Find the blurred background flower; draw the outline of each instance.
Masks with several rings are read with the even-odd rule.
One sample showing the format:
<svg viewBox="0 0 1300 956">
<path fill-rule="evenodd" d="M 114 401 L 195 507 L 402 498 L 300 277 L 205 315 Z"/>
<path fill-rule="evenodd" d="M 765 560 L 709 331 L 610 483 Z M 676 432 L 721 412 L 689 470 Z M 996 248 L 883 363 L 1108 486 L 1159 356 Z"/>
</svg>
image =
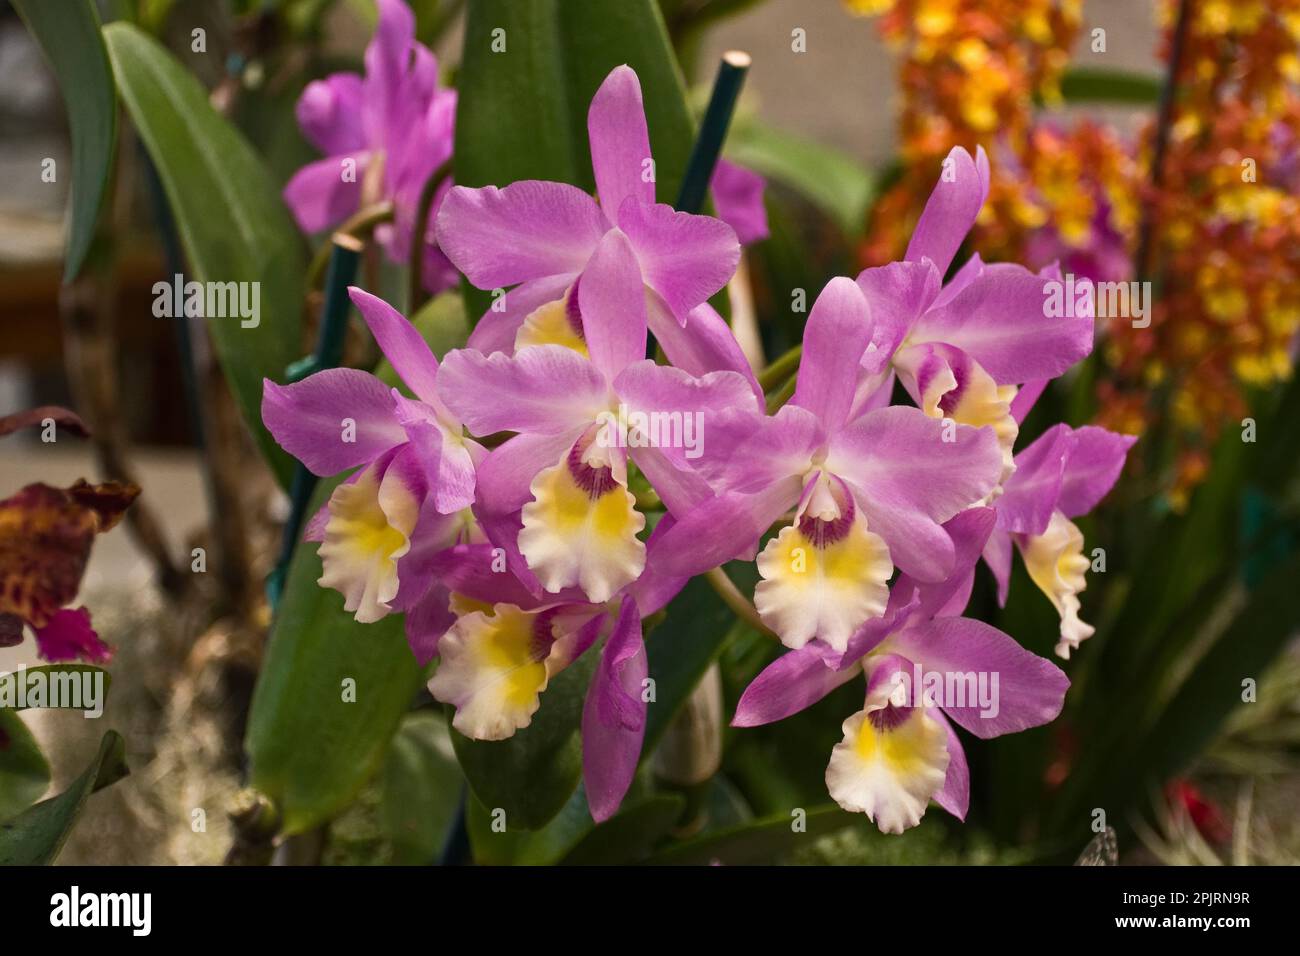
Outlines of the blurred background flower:
<svg viewBox="0 0 1300 956">
<path fill-rule="evenodd" d="M 1209 0 L 1193 4 L 1181 37 L 1178 30 L 1179 3 L 1159 4 L 1163 32 L 1161 56 L 1177 83 L 1165 132 L 1151 128 L 1144 139 L 1144 166 L 1154 162 L 1154 139 L 1168 136 L 1159 170 L 1152 173 L 1150 233 L 1139 268 L 1158 288 L 1151 328 L 1110 338 L 1103 353 L 1112 373 L 1098 386 L 1102 420 L 1120 428 L 1141 413 L 1168 413 L 1178 434 L 1172 489 L 1175 507 L 1186 507 L 1188 491 L 1206 477 L 1208 453 L 1224 427 L 1238 424 L 1251 410 L 1250 392 L 1269 388 L 1291 375 L 1300 318 L 1300 204 L 1296 146 L 1300 133 L 1300 9 L 1294 0 Z"/>
</svg>

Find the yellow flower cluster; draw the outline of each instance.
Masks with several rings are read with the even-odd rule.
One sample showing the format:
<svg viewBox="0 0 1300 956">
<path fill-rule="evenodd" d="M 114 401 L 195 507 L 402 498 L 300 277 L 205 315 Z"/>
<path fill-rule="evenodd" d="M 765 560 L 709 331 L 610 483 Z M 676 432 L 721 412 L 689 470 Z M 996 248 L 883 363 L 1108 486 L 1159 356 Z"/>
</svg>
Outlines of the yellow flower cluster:
<svg viewBox="0 0 1300 956">
<path fill-rule="evenodd" d="M 1193 8 L 1177 78 L 1177 95 L 1159 193 L 1153 197 L 1153 245 L 1148 261 L 1157 292 L 1151 328 L 1111 337 L 1105 352 L 1116 379 L 1103 396 L 1119 415 L 1135 393 L 1155 382 L 1169 382 L 1173 420 L 1186 439 L 1178 470 L 1177 496 L 1182 498 L 1203 471 L 1199 463 L 1222 427 L 1247 415 L 1246 389 L 1268 387 L 1291 375 L 1294 343 L 1300 328 L 1300 9 L 1300 0 L 1200 0 Z M 1168 56 L 1177 4 L 1166 1 L 1162 10 Z"/>
</svg>

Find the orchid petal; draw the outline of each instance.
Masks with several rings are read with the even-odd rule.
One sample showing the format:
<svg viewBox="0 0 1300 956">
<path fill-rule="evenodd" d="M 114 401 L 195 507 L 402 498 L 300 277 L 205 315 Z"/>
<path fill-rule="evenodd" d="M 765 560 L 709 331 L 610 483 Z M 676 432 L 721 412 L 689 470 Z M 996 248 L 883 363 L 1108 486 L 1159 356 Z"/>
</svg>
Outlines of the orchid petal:
<svg viewBox="0 0 1300 956">
<path fill-rule="evenodd" d="M 483 353 L 504 352 L 511 355 L 515 350 L 516 337 L 521 326 L 534 311 L 547 304 L 564 301 L 566 292 L 576 278 L 577 274 L 561 274 L 525 282 L 493 299 L 493 305 L 481 317 L 466 342 L 466 347 Z"/>
<path fill-rule="evenodd" d="M 922 410 L 931 417 L 947 419 L 977 428 L 991 427 L 998 440 L 1003 462 L 1001 476 L 1004 480 L 1014 469 L 1013 447 L 1020 428 L 1011 414 L 1011 403 L 1016 386 L 999 384 L 965 352 L 943 343 L 923 343 L 902 348 L 893 359 L 901 381 Z"/>
<path fill-rule="evenodd" d="M 986 739 L 1046 724 L 1059 715 L 1069 680 L 1056 665 L 1022 648 L 1014 639 L 988 624 L 968 618 L 949 617 L 914 625 L 892 636 L 890 647 L 916 664 L 922 671 L 944 675 L 944 687 L 960 678 L 959 698 L 964 693 L 965 700 L 939 700 L 942 709 L 960 726 L 979 737 Z M 980 679 L 985 682 L 989 700 L 981 702 L 971 683 Z"/>
<path fill-rule="evenodd" d="M 581 277 L 578 287 L 578 301 L 585 341 L 592 362 L 610 382 L 628 365 L 644 358 L 646 351 L 647 323 L 644 289 L 637 259 L 625 235 L 616 228 L 607 233 L 598 245 Z"/>
<path fill-rule="evenodd" d="M 1042 534 L 1050 521 L 1060 495 L 1065 468 L 1076 444 L 1074 433 L 1063 423 L 1048 430 L 1015 457 L 1016 470 L 1004 484 L 1004 493 L 995 502 L 998 515 L 998 526 L 1005 531 L 1035 535 Z"/>
<path fill-rule="evenodd" d="M 741 696 L 731 723 L 735 727 L 751 727 L 775 722 L 802 711 L 859 674 L 857 668 L 835 669 L 825 663 L 815 647 L 807 646 L 783 654 L 767 667 L 750 683 Z"/>
<path fill-rule="evenodd" d="M 889 595 L 887 583 L 894 569 L 885 542 L 850 511 L 837 522 L 824 523 L 832 527 L 847 519 L 848 525 L 835 540 L 823 540 L 822 534 L 808 530 L 804 525 L 823 526 L 821 521 L 806 518 L 787 527 L 767 543 L 756 563 L 761 579 L 754 591 L 754 605 L 760 616 L 786 646 L 796 649 L 817 638 L 837 651 L 846 651 L 849 639 L 865 621 L 883 614 Z"/>
<path fill-rule="evenodd" d="M 813 457 L 825 440 L 825 432 L 818 418 L 804 408 L 787 404 L 771 417 L 757 416 L 745 407 L 710 418 L 707 448 L 697 465 L 701 473 L 725 489 L 752 493 L 791 476 L 804 476 L 812 466 Z"/>
<path fill-rule="evenodd" d="M 953 544 L 941 525 L 962 510 L 985 497 L 997 482 L 1002 468 L 1002 456 L 993 430 L 945 425 L 914 408 L 891 407 L 866 414 L 834 436 L 826 467 L 849 483 L 868 520 L 868 528 L 886 539 L 894 565 L 921 581 L 940 581 L 951 573 L 954 557 Z"/>
<path fill-rule="evenodd" d="M 330 518 L 325 527 L 323 541 L 318 550 L 323 567 L 319 585 L 337 590 L 345 596 L 344 609 L 354 614 L 359 623 L 374 623 L 389 614 L 400 587 L 398 563 L 410 548 L 424 493 L 423 477 L 415 455 L 405 448 L 370 465 L 356 482 L 337 485 L 329 500 Z"/>
<path fill-rule="evenodd" d="M 492 450 L 478 467 L 476 478 L 477 495 L 482 508 L 487 514 L 504 515 L 518 511 L 531 498 L 530 485 L 540 471 L 553 464 L 571 448 L 582 428 L 554 435 L 536 434 L 518 434 Z"/>
<path fill-rule="evenodd" d="M 973 569 L 996 525 L 997 513 L 995 509 L 974 507 L 963 510 L 942 526 L 954 545 L 953 571 L 940 582 L 916 582 L 906 575 L 901 576 L 895 586 L 895 592 L 906 593 L 907 588 L 914 588 L 919 603 L 913 615 L 918 619 L 940 616 L 955 602 L 959 602 L 963 608 L 971 586 Z"/>
<path fill-rule="evenodd" d="M 360 370 L 340 368 L 321 371 L 299 382 L 284 387 L 265 379 L 262 406 L 262 421 L 279 444 L 316 475 L 327 476 L 370 462 L 386 451 L 406 441 L 406 434 L 395 418 L 390 388 L 368 373 Z"/>
<path fill-rule="evenodd" d="M 984 272 L 985 264 L 978 252 L 974 252 L 953 274 L 942 286 L 929 304 L 929 308 L 937 308 L 947 305 L 976 278 Z"/>
<path fill-rule="evenodd" d="M 753 548 L 760 537 L 778 517 L 790 509 L 799 500 L 801 481 L 793 476 L 752 494 L 726 492 L 691 510 L 664 536 L 656 550 L 656 560 L 664 573 L 692 576 L 719 566 Z"/>
<path fill-rule="evenodd" d="M 913 327 L 911 342 L 942 342 L 968 353 L 999 384 L 1015 384 L 1058 376 L 1090 352 L 1093 344 L 1093 319 L 1089 316 L 1048 316 L 1048 280 L 1014 264 L 987 265 L 981 274 L 946 305 L 929 309 Z"/>
<path fill-rule="evenodd" d="M 740 246 L 732 229 L 719 219 L 679 212 L 664 204 L 644 205 L 630 198 L 618 208 L 618 226 L 628 237 L 636 253 L 645 282 L 661 298 L 680 324 L 685 324 L 690 311 L 724 287 L 734 273 L 740 257 Z"/>
<path fill-rule="evenodd" d="M 438 511 L 444 514 L 450 514 L 470 507 L 475 499 L 475 464 L 470 450 L 477 445 L 472 440 L 463 438 L 458 430 L 450 430 L 440 421 L 429 406 L 405 398 L 394 390 L 393 398 L 398 419 L 406 431 L 410 446 L 418 457 L 431 483 L 430 495 Z"/>
<path fill-rule="evenodd" d="M 414 528 L 410 533 L 410 548 L 395 561 L 398 580 L 398 592 L 387 604 L 395 611 L 407 611 L 421 602 L 442 572 L 445 553 L 469 532 L 472 523 L 466 512 L 446 514 L 437 511 L 431 496 L 426 496 L 420 506 Z M 391 488 L 385 501 L 393 501 Z M 414 458 L 419 463 L 419 455 Z"/>
<path fill-rule="evenodd" d="M 727 322 L 706 302 L 691 310 L 684 328 L 665 308 L 650 308 L 648 314 L 650 329 L 671 364 L 694 376 L 702 376 L 713 371 L 733 371 L 743 376 L 749 384 L 754 396 L 755 408 L 762 413 L 764 409 L 764 397 L 753 370 Z"/>
<path fill-rule="evenodd" d="M 415 20 L 413 11 L 401 0 L 378 0 L 375 32 L 364 53 L 364 62 L 366 71 L 363 104 L 365 125 L 369 141 L 385 145 L 396 140 L 402 126 L 396 121 L 403 102 L 403 88 L 415 36 Z"/>
<path fill-rule="evenodd" d="M 1080 618 L 1081 603 L 1078 596 L 1086 587 L 1086 574 L 1092 563 L 1083 553 L 1083 537 L 1081 531 L 1059 510 L 1054 512 L 1045 531 L 1039 535 L 1023 535 L 1016 538 L 1030 578 L 1052 602 L 1060 618 L 1060 638 L 1055 649 L 1058 656 L 1068 660 L 1071 651 L 1093 634 L 1095 629 Z"/>
<path fill-rule="evenodd" d="M 404 613 L 404 627 L 408 644 L 417 662 L 422 667 L 426 666 L 437 656 L 440 639 L 455 622 L 456 616 L 448 607 L 449 593 L 445 587 L 434 583 L 420 601 Z"/>
<path fill-rule="evenodd" d="M 974 160 L 963 147 L 954 147 L 944 161 L 943 172 L 930 196 L 914 231 L 906 253 L 906 260 L 918 262 L 926 256 L 933 261 L 941 274 L 946 272 L 975 220 L 988 194 L 989 184 L 988 160 L 981 146 Z"/>
<path fill-rule="evenodd" d="M 891 365 L 886 371 L 880 374 L 861 376 L 849 416 L 849 421 L 854 421 L 869 412 L 890 406 L 897 377 Z M 871 349 L 869 345 L 868 355 Z"/>
<path fill-rule="evenodd" d="M 601 206 L 612 220 L 625 200 L 630 198 L 641 204 L 653 204 L 655 200 L 655 184 L 653 175 L 647 176 L 652 159 L 640 84 L 636 73 L 625 64 L 611 71 L 595 94 L 590 104 L 587 122 L 592 164 Z"/>
<path fill-rule="evenodd" d="M 1026 383 L 1020 387 L 1011 403 L 1011 412 L 1016 422 L 1021 425 L 1049 383 L 1049 379 L 1037 379 Z"/>
<path fill-rule="evenodd" d="M 677 457 L 671 457 L 659 448 L 647 446 L 629 449 L 629 454 L 665 506 L 669 515 L 682 516 L 713 496 L 713 490 L 704 478 Z"/>
<path fill-rule="evenodd" d="M 958 819 L 964 821 L 969 808 L 970 790 L 970 782 L 969 769 L 963 748 L 954 729 L 941 711 L 931 711 L 931 714 L 946 730 L 949 759 L 943 786 L 933 797 L 934 802 Z"/>
<path fill-rule="evenodd" d="M 838 276 L 829 282 L 814 302 L 806 327 L 796 389 L 790 403 L 803 408 L 816 416 L 828 433 L 839 429 L 847 419 L 854 398 L 860 361 L 872 334 L 871 312 L 861 289 L 850 279 Z"/>
<path fill-rule="evenodd" d="M 875 348 L 864 353 L 862 362 L 869 372 L 882 371 L 918 319 L 929 307 L 939 292 L 943 277 L 932 261 L 927 258 L 918 262 L 902 261 L 867 269 L 859 274 L 856 281 L 869 306 L 873 324 L 872 344 Z"/>
<path fill-rule="evenodd" d="M 490 543 L 460 544 L 436 552 L 430 565 L 430 575 L 436 582 L 458 597 L 490 606 L 501 603 L 512 604 L 524 610 L 536 610 L 544 605 L 509 567 L 502 570 L 499 551 Z M 553 604 L 556 600 L 577 602 L 584 599 L 575 589 L 558 597 L 548 597 L 545 604 Z"/>
<path fill-rule="evenodd" d="M 454 350 L 445 357 L 439 373 L 439 393 L 449 409 L 476 435 L 489 435 L 503 430 L 559 434 L 593 421 L 607 406 L 608 387 L 600 371 L 589 361 L 563 346 L 543 345 L 524 348 L 513 356 L 497 353 L 487 356 L 472 350 Z"/>
<path fill-rule="evenodd" d="M 634 598 L 644 618 L 664 608 L 683 588 L 689 582 L 689 577 L 666 573 L 655 559 L 657 544 L 674 525 L 676 520 L 671 512 L 662 516 L 647 541 L 647 558 L 646 567 L 641 576 L 626 589 L 625 593 Z"/>
<path fill-rule="evenodd" d="M 497 604 L 491 612 L 477 611 L 461 616 L 439 640 L 440 665 L 427 686 L 435 699 L 454 706 L 453 728 L 475 740 L 503 740 L 529 725 L 552 675 L 548 662 L 554 642 L 538 626 L 538 616 L 508 604 Z"/>
<path fill-rule="evenodd" d="M 698 459 L 703 455 L 706 432 L 717 415 L 736 409 L 751 409 L 751 392 L 747 381 L 736 372 L 718 371 L 695 377 L 678 368 L 658 365 L 651 360 L 644 360 L 626 367 L 614 382 L 614 390 L 627 410 L 629 444 L 653 444 L 680 466 Z"/>
<path fill-rule="evenodd" d="M 1009 533 L 995 528 L 991 533 L 983 549 L 982 556 L 993 576 L 997 586 L 997 599 L 1000 607 L 1004 607 L 1008 596 L 1013 554 L 1012 540 Z"/>
<path fill-rule="evenodd" d="M 283 198 L 302 232 L 315 233 L 336 226 L 359 207 L 362 187 L 370 159 L 370 152 L 358 151 L 350 154 L 333 156 L 310 163 L 297 171 L 284 188 Z"/>
<path fill-rule="evenodd" d="M 648 662 L 642 638 L 640 616 L 635 600 L 625 596 L 613 630 L 603 650 L 585 700 L 582 717 L 583 769 L 585 791 L 593 819 L 599 823 L 614 815 L 632 782 L 640 756 L 646 726 L 646 701 L 643 695 L 643 685 L 648 675 Z"/>
<path fill-rule="evenodd" d="M 827 790 L 840 806 L 851 812 L 864 812 L 884 833 L 900 833 L 920 822 L 931 798 L 943 788 L 949 759 L 946 729 L 923 707 L 896 709 L 888 701 L 888 686 L 869 686 L 866 706 L 842 724 L 843 740 L 835 746 L 826 773 Z M 872 672 L 872 685 L 878 685 L 878 676 L 887 670 L 887 664 Z"/>
<path fill-rule="evenodd" d="M 436 234 L 439 247 L 477 288 L 495 289 L 559 274 L 579 274 L 610 226 L 592 198 L 573 185 L 531 180 L 512 183 L 503 189 L 489 186 L 478 189 L 456 186 L 447 195 L 438 214 Z"/>
<path fill-rule="evenodd" d="M 645 526 L 645 517 L 635 509 L 635 497 L 613 478 L 609 468 L 593 470 L 579 453 L 578 445 L 557 463 L 539 472 L 529 487 L 533 499 L 522 508 L 522 527 L 517 540 L 519 550 L 545 589 L 553 593 L 572 586 L 580 587 L 592 603 L 601 604 L 642 574 L 645 564 L 645 545 L 637 536 Z"/>
<path fill-rule="evenodd" d="M 330 155 L 343 154 L 364 149 L 366 141 L 361 119 L 363 96 L 363 83 L 360 76 L 350 73 L 335 73 L 323 79 L 308 83 L 297 101 L 295 115 L 305 137 L 323 153 Z"/>
<path fill-rule="evenodd" d="M 716 165 L 710 183 L 710 189 L 719 218 L 733 228 L 742 247 L 768 238 L 769 230 L 764 198 L 765 182 L 760 174 L 720 157 Z"/>
<path fill-rule="evenodd" d="M 1074 431 L 1075 444 L 1065 464 L 1059 499 L 1060 510 L 1068 517 L 1075 517 L 1091 511 L 1110 491 L 1122 471 L 1128 451 L 1137 440 L 1136 436 L 1120 434 L 1094 426 L 1084 426 Z"/>
<path fill-rule="evenodd" d="M 91 615 L 86 607 L 74 609 L 60 609 L 54 612 L 45 624 L 33 628 L 38 654 L 43 660 L 53 663 L 79 660 L 94 664 L 106 664 L 111 661 L 114 649 L 100 638 L 91 625 Z"/>
<path fill-rule="evenodd" d="M 417 397 L 427 404 L 440 407 L 436 386 L 438 363 L 427 343 L 413 324 L 382 299 L 356 287 L 348 287 L 349 296 L 366 322 L 381 351 L 401 378 Z"/>
</svg>

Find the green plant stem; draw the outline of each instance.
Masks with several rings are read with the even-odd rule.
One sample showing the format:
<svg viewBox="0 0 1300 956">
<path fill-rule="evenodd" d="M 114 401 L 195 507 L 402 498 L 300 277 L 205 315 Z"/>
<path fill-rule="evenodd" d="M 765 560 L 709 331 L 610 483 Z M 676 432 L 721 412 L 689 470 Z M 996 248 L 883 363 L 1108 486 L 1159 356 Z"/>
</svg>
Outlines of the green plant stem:
<svg viewBox="0 0 1300 956">
<path fill-rule="evenodd" d="M 773 638 L 778 636 L 762 620 L 754 606 L 739 590 L 720 566 L 707 572 L 704 576 L 723 601 L 740 619 L 760 633 Z"/>
<path fill-rule="evenodd" d="M 419 198 L 414 226 L 408 263 L 408 293 L 407 302 L 408 316 L 413 317 L 428 298 L 422 283 L 423 254 L 425 249 L 424 238 L 427 231 L 432 205 L 438 189 L 451 173 L 451 162 L 449 160 L 438 167 L 425 183 Z"/>
<path fill-rule="evenodd" d="M 780 389 L 768 397 L 767 404 L 767 414 L 773 414 L 781 408 L 794 395 L 797 385 L 797 376 L 791 375 Z"/>
<path fill-rule="evenodd" d="M 757 376 L 758 382 L 764 392 L 770 391 L 796 372 L 800 363 L 802 352 L 802 342 L 790 349 L 760 371 Z"/>
<path fill-rule="evenodd" d="M 392 221 L 394 216 L 394 208 L 392 202 L 384 201 L 361 209 L 339 226 L 332 236 L 330 242 L 324 243 L 317 250 L 308 268 L 306 286 L 308 290 L 313 289 L 319 284 L 331 259 L 335 243 L 333 239 L 341 235 L 363 241 L 368 239 L 375 226 Z"/>
</svg>

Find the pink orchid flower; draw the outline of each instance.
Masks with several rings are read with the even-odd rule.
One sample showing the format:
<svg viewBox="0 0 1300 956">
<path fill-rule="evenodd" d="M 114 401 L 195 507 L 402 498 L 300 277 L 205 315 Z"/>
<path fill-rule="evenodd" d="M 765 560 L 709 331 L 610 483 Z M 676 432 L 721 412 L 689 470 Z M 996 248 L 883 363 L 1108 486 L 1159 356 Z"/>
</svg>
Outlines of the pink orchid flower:
<svg viewBox="0 0 1300 956">
<path fill-rule="evenodd" d="M 671 513 L 678 514 L 710 495 L 706 483 L 688 467 L 690 451 L 681 440 L 653 442 L 639 423 L 660 415 L 684 428 L 689 424 L 701 440 L 707 416 L 740 407 L 753 409 L 755 402 L 750 383 L 735 371 L 715 371 L 700 377 L 644 359 L 647 335 L 646 301 L 631 240 L 617 229 L 607 233 L 576 286 L 576 310 L 564 305 L 562 318 L 573 334 L 570 344 L 524 344 L 512 355 L 459 349 L 446 355 L 439 384 L 442 398 L 473 434 L 517 433 L 486 456 L 478 471 L 479 516 L 490 538 L 509 553 L 513 570 L 532 587 L 554 592 L 577 586 L 595 603 L 601 603 L 638 577 L 645 566 L 646 545 L 637 537 L 646 522 L 626 484 L 629 458 L 641 469 Z"/>
<path fill-rule="evenodd" d="M 954 573 L 939 583 L 918 582 L 905 573 L 895 584 L 885 613 L 860 627 L 841 654 L 819 641 L 782 655 L 757 676 L 741 697 L 732 724 L 741 727 L 764 725 L 801 711 L 860 674 L 866 678 L 865 706 L 842 723 L 844 738 L 834 749 L 825 775 L 830 795 L 846 810 L 866 813 L 884 833 L 900 833 L 918 823 L 931 801 L 963 820 L 969 804 L 969 767 L 952 722 L 980 738 L 991 738 L 1051 722 L 1059 713 L 1070 681 L 1057 666 L 1021 648 L 1010 636 L 985 623 L 960 616 L 969 594 L 969 574 L 997 520 L 991 508 L 973 508 L 963 512 L 944 525 L 955 546 Z"/>
<path fill-rule="evenodd" d="M 313 233 L 337 226 L 358 209 L 386 199 L 394 204 L 394 222 L 380 226 L 375 233 L 393 262 L 407 264 L 413 240 L 423 244 L 422 283 L 432 293 L 453 287 L 459 281 L 455 271 L 433 242 L 432 218 L 452 185 L 447 180 L 435 195 L 426 236 L 414 237 L 420 195 L 431 176 L 452 154 L 457 92 L 437 86 L 438 63 L 431 51 L 415 41 L 415 16 L 402 0 L 377 0 L 378 20 L 375 34 L 365 53 L 365 76 L 340 72 L 306 86 L 295 109 L 299 124 L 307 138 L 327 156 L 300 169 L 285 187 L 284 198 L 303 232 Z"/>
<path fill-rule="evenodd" d="M 407 638 L 419 659 L 430 660 L 438 636 L 451 621 L 446 612 L 446 594 L 436 582 L 431 565 L 440 551 L 461 542 L 483 539 L 469 510 L 474 501 L 476 465 L 487 455 L 481 444 L 464 436 L 463 427 L 438 397 L 439 364 L 419 332 L 389 304 L 365 291 L 351 287 L 350 295 L 394 369 L 416 397 L 411 400 L 364 370 L 341 368 L 321 371 L 287 387 L 264 379 L 262 419 L 278 443 L 314 474 L 324 476 L 359 469 L 334 491 L 326 505 L 308 524 L 306 540 L 321 540 L 322 584 L 345 594 L 345 608 L 361 622 L 377 621 L 393 611 L 406 611 Z"/>
<path fill-rule="evenodd" d="M 527 344 L 575 345 L 578 290 L 592 264 L 616 259 L 645 300 L 637 308 L 672 364 L 696 376 L 729 368 L 753 380 L 752 372 L 726 322 L 706 302 L 733 276 L 741 253 L 735 232 L 722 220 L 679 212 L 656 199 L 654 171 L 639 79 L 627 65 L 614 68 L 593 96 L 588 115 L 588 130 L 598 201 L 572 184 L 529 180 L 498 187 L 452 188 L 437 217 L 438 244 L 475 287 L 503 293 L 477 324 L 467 345 L 486 354 L 512 351 Z"/>
<path fill-rule="evenodd" d="M 1060 638 L 1055 652 L 1064 659 L 1094 632 L 1094 628 L 1081 620 L 1079 594 L 1086 586 L 1086 574 L 1092 563 L 1083 553 L 1083 535 L 1070 519 L 1090 512 L 1114 486 L 1136 437 L 1115 433 L 1093 425 L 1075 429 L 1058 423 L 1015 456 L 1015 473 L 1006 481 L 1003 494 L 992 503 L 997 513 L 997 524 L 984 547 L 983 558 L 997 580 L 999 604 L 1005 605 L 1009 586 L 1013 541 L 1033 581 L 1048 596 L 1060 617 Z M 1029 408 L 1021 410 L 1020 420 Z"/>
<path fill-rule="evenodd" d="M 731 226 L 743 247 L 768 238 L 769 230 L 764 200 L 765 182 L 761 175 L 738 164 L 719 158 L 709 185 L 719 218 Z"/>
<path fill-rule="evenodd" d="M 590 602 L 575 588 L 539 600 L 520 579 L 501 571 L 494 549 L 485 544 L 444 551 L 439 563 L 439 578 L 452 594 L 450 606 L 459 616 L 439 641 L 440 664 L 428 687 L 434 698 L 454 706 L 453 727 L 474 740 L 503 740 L 530 724 L 550 680 L 603 640 L 604 644 L 585 698 L 581 726 L 585 791 L 593 818 L 599 823 L 615 814 L 634 777 L 644 739 L 647 703 L 644 692 L 649 669 L 640 622 L 666 605 L 686 583 L 686 578 L 663 576 L 651 568 L 605 602 Z M 666 531 L 673 519 L 666 516 L 660 523 Z"/>
<path fill-rule="evenodd" d="M 979 427 L 993 426 L 1004 454 L 1004 477 L 1009 476 L 1017 427 L 1010 406 L 1019 385 L 1054 378 L 1091 352 L 1093 341 L 1092 314 L 1051 316 L 1046 306 L 1050 281 L 1059 280 L 1059 271 L 1048 269 L 1039 275 L 1013 263 L 985 264 L 976 253 L 943 285 L 943 279 L 988 195 L 989 165 L 982 147 L 974 160 L 965 149 L 956 146 L 944 161 L 944 170 L 923 211 L 903 261 L 862 271 L 856 280 L 871 304 L 876 323 L 871 345 L 862 358 L 866 373 L 857 402 L 859 409 L 888 401 L 895 374 L 925 414 Z"/>
<path fill-rule="evenodd" d="M 796 391 L 789 403 L 770 419 L 742 410 L 716 423 L 709 431 L 708 452 L 699 467 L 720 492 L 689 511 L 663 539 L 658 558 L 669 573 L 693 575 L 752 551 L 761 536 L 793 508 L 793 518 L 757 558 L 761 578 L 754 601 L 761 618 L 793 649 L 817 639 L 841 650 L 860 625 L 884 611 L 894 565 L 921 581 L 943 580 L 952 573 L 955 549 L 942 524 L 991 493 L 1000 478 L 1001 456 L 993 430 L 937 421 L 914 407 L 880 407 L 852 417 L 859 364 L 873 331 L 866 296 L 852 280 L 833 278 L 816 300 L 807 323 Z"/>
</svg>

